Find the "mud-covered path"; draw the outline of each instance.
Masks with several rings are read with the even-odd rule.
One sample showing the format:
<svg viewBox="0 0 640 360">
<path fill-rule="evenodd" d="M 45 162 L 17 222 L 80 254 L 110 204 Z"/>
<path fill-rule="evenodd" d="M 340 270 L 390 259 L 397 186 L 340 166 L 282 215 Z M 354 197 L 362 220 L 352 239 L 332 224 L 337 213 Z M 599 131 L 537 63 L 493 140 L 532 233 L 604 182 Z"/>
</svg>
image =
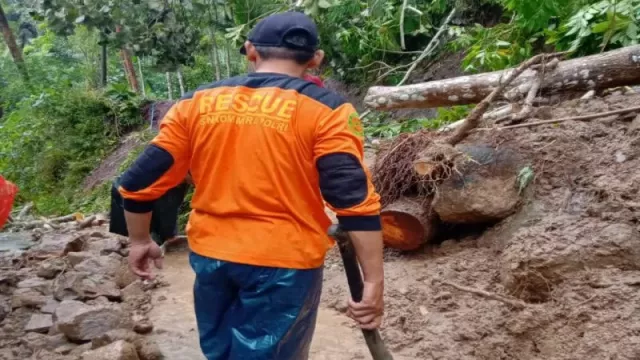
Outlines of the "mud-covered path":
<svg viewBox="0 0 640 360">
<path fill-rule="evenodd" d="M 164 279 L 171 285 L 155 292 L 153 296 L 154 307 L 150 316 L 156 328 L 154 336 L 167 358 L 174 360 L 205 360 L 199 349 L 192 297 L 192 287 L 194 276 L 188 262 L 188 256 L 186 252 L 169 252 L 166 257 L 165 268 L 162 272 Z M 366 347 L 360 333 L 349 325 L 349 319 L 323 304 L 320 311 L 315 335 L 310 356 L 310 360 L 345 360 L 368 359 Z"/>
</svg>

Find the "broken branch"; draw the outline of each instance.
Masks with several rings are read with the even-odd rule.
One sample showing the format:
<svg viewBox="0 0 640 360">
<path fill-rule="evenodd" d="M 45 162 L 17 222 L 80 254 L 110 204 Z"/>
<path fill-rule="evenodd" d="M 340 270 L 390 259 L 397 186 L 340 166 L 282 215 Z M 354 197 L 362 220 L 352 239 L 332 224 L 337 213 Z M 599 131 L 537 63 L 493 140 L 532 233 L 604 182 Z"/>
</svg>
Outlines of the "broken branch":
<svg viewBox="0 0 640 360">
<path fill-rule="evenodd" d="M 498 301 L 506 304 L 512 307 L 520 310 L 526 308 L 527 306 L 524 302 L 508 298 L 504 296 L 478 289 L 467 287 L 451 282 L 438 278 L 434 278 L 433 280 L 440 283 L 454 288 L 458 290 L 470 293 L 489 299 Z"/>
<path fill-rule="evenodd" d="M 92 226 L 93 221 L 96 220 L 96 215 L 93 215 L 86 218 L 81 222 L 78 224 L 77 229 L 84 229 L 89 227 Z"/>
<path fill-rule="evenodd" d="M 33 202 L 29 202 L 23 207 L 19 213 L 16 218 L 16 220 L 19 220 L 27 215 L 30 211 L 33 208 L 34 204 Z"/>
<path fill-rule="evenodd" d="M 590 120 L 598 118 L 627 113 L 640 111 L 640 106 L 606 112 L 587 115 L 571 117 L 556 119 L 533 122 L 529 123 L 498 127 L 490 128 L 480 128 L 474 130 L 476 131 L 501 130 L 536 126 L 563 122 L 570 121 L 575 121 Z"/>
<path fill-rule="evenodd" d="M 482 117 L 489 107 L 505 89 L 508 86 L 520 75 L 531 66 L 542 62 L 546 62 L 546 59 L 564 55 L 566 53 L 557 53 L 553 54 L 539 54 L 526 61 L 513 71 L 508 74 L 507 78 L 484 99 L 473 109 L 465 121 L 456 131 L 452 136 L 446 139 L 446 143 L 454 146 L 466 138 L 471 130 L 477 127 Z"/>
<path fill-rule="evenodd" d="M 443 23 L 438 31 L 431 40 L 420 56 L 413 62 L 403 78 L 396 86 L 400 86 L 404 84 L 409 78 L 411 74 L 421 62 L 435 50 L 436 45 L 441 35 L 442 35 L 456 12 L 455 7 L 450 13 Z"/>
</svg>

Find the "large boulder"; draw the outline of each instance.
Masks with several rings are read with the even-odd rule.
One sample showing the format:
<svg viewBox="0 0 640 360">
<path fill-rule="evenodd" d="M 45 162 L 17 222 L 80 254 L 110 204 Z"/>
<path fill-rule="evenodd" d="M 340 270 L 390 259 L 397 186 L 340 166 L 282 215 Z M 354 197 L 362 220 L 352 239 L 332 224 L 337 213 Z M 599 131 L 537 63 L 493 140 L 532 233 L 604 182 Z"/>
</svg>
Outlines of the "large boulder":
<svg viewBox="0 0 640 360">
<path fill-rule="evenodd" d="M 115 329 L 129 329 L 133 327 L 129 318 L 122 310 L 119 306 L 112 305 L 90 306 L 78 301 L 68 300 L 62 302 L 56 311 L 55 316 L 56 322 L 59 330 L 72 341 L 81 342 L 89 341 Z"/>
<path fill-rule="evenodd" d="M 507 149 L 501 149 L 497 150 L 489 146 L 479 145 L 460 145 L 455 147 L 465 155 L 457 163 L 457 168 L 453 170 L 449 178 L 439 185 L 432 205 L 434 210 L 443 222 L 461 224 L 475 224 L 499 221 L 514 213 L 521 198 L 521 191 L 517 180 L 520 172 L 526 165 L 518 155 Z"/>
</svg>

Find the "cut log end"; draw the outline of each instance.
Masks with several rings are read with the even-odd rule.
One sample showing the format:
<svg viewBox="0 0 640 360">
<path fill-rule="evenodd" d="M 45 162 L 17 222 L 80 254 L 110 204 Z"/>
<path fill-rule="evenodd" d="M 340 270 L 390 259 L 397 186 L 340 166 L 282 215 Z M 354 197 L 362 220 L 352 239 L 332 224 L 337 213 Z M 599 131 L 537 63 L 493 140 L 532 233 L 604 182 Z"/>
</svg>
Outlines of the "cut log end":
<svg viewBox="0 0 640 360">
<path fill-rule="evenodd" d="M 405 198 L 393 203 L 381 211 L 381 219 L 383 230 L 383 239 L 386 246 L 403 251 L 408 251 L 415 250 L 431 240 L 435 233 L 435 224 L 434 217 L 423 203 Z"/>
<path fill-rule="evenodd" d="M 390 211 L 381 215 L 381 219 L 383 228 L 383 237 L 385 245 L 392 248 L 405 251 L 415 250 L 425 243 L 425 230 L 418 219 L 408 214 L 394 211 Z"/>
</svg>

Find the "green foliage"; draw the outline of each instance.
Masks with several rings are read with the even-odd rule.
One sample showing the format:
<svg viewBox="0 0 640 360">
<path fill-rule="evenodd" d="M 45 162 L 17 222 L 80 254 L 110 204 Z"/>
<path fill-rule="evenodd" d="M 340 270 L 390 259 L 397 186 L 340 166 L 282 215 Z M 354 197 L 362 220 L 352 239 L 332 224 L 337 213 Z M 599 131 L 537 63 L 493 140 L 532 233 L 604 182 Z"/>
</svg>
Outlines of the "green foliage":
<svg viewBox="0 0 640 360">
<path fill-rule="evenodd" d="M 2 123 L 0 130 L 0 136 L 3 140 L 0 146 L 0 173 L 15 182 L 20 188 L 20 197 L 34 201 L 39 211 L 46 213 L 71 211 L 70 205 L 85 176 L 112 150 L 117 141 L 116 128 L 122 125 L 108 100 L 97 93 L 70 89 L 64 93 L 52 91 L 43 93 L 37 97 L 30 97 L 19 103 L 17 107 Z"/>
<path fill-rule="evenodd" d="M 175 70 L 181 65 L 189 65 L 193 63 L 193 53 L 200 37 L 198 28 L 191 26 L 185 18 L 184 6 L 182 2 L 167 2 L 159 0 L 138 1 L 140 0 L 99 1 L 73 0 L 50 0 L 42 3 L 38 11 L 32 12 L 35 18 L 42 21 L 46 19 L 49 26 L 55 33 L 63 36 L 73 34 L 77 26 L 82 25 L 88 28 L 97 30 L 101 35 L 100 43 L 106 42 L 120 48 L 127 46 L 131 47 L 136 55 L 142 55 L 153 56 L 156 61 L 155 65 L 159 71 Z"/>
<path fill-rule="evenodd" d="M 580 54 L 588 54 L 608 49 L 640 44 L 640 0 L 605 0 L 593 3 L 582 8 L 565 22 L 555 32 L 551 31 L 548 43 L 554 44 L 560 49 L 574 51 Z"/>
<path fill-rule="evenodd" d="M 449 108 L 438 108 L 436 118 L 430 118 L 410 119 L 398 121 L 390 121 L 384 114 L 379 114 L 365 123 L 365 135 L 369 137 L 386 139 L 395 137 L 403 133 L 409 133 L 424 129 L 436 130 L 466 117 L 471 109 L 469 106 L 456 106 Z"/>
<path fill-rule="evenodd" d="M 478 25 L 472 28 L 458 29 L 458 37 L 450 46 L 455 50 L 469 49 L 463 64 L 465 70 L 472 72 L 498 70 L 514 66 L 541 51 L 572 51 L 576 57 L 640 43 L 640 0 L 544 0 L 540 1 L 518 0 L 500 0 L 511 20 L 490 28 L 486 28 Z"/>
<path fill-rule="evenodd" d="M 520 194 L 527 187 L 534 178 L 535 174 L 532 168 L 528 166 L 526 167 L 522 168 L 517 177 L 518 189 Z"/>
</svg>

